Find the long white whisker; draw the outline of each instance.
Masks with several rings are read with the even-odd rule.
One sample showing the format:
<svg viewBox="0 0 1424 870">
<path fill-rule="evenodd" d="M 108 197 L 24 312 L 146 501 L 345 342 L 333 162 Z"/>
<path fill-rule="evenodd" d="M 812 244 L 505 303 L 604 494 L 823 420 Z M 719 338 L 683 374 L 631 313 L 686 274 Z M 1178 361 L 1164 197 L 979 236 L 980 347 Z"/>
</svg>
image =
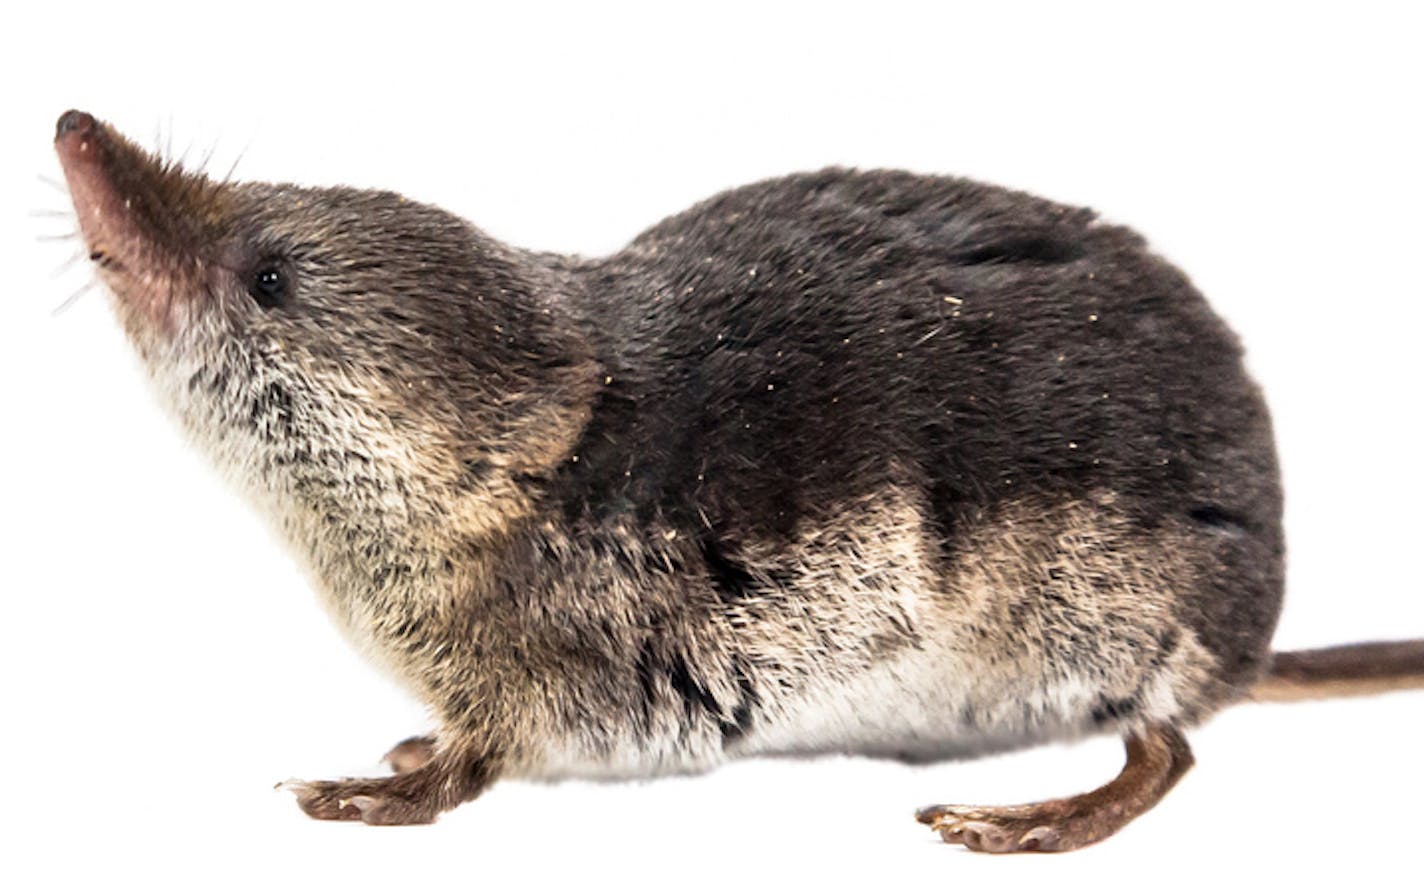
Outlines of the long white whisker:
<svg viewBox="0 0 1424 870">
<path fill-rule="evenodd" d="M 213 157 L 218 147 L 218 140 L 215 138 L 206 151 L 202 160 L 194 171 L 198 174 L 203 174 Z"/>
<path fill-rule="evenodd" d="M 154 152 L 157 156 L 161 164 L 170 165 L 174 162 L 173 155 L 173 118 L 170 113 L 166 123 L 161 120 L 155 121 L 155 147 Z"/>
<path fill-rule="evenodd" d="M 79 262 L 87 258 L 88 254 L 83 248 L 79 248 L 50 273 L 50 280 L 57 279 Z"/>
<path fill-rule="evenodd" d="M 173 165 L 181 167 L 185 164 L 193 148 L 193 143 L 189 142 L 182 153 L 173 164 Z"/>
<path fill-rule="evenodd" d="M 239 164 L 244 157 L 251 145 L 250 139 L 242 148 L 229 169 L 222 179 L 222 183 L 226 184 L 230 182 Z"/>
<path fill-rule="evenodd" d="M 66 233 L 37 235 L 36 240 L 42 242 L 47 242 L 70 241 L 80 238 L 80 231 L 76 229 Z"/>
<path fill-rule="evenodd" d="M 167 163 L 172 164 L 175 162 L 173 158 L 174 138 L 175 130 L 174 115 L 170 113 L 167 120 Z"/>
<path fill-rule="evenodd" d="M 51 312 L 51 316 L 56 317 L 62 314 L 72 306 L 80 297 L 97 284 L 97 279 L 92 278 L 71 294 Z"/>
<path fill-rule="evenodd" d="M 60 181 L 42 173 L 38 173 L 36 177 L 43 183 L 66 195 L 69 193 L 67 185 Z"/>
</svg>

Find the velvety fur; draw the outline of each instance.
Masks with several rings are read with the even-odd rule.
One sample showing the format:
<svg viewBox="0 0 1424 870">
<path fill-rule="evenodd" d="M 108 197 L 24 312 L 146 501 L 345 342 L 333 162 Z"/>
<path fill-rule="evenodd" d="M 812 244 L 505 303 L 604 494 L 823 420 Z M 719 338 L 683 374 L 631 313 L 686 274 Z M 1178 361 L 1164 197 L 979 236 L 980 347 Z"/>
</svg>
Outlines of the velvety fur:
<svg viewBox="0 0 1424 870">
<path fill-rule="evenodd" d="M 612 257 L 586 260 L 502 246 L 459 218 L 390 193 L 209 181 L 161 164 L 88 115 L 67 114 L 57 140 L 82 226 L 134 343 L 180 422 L 279 527 L 349 636 L 429 704 L 441 722 L 437 738 L 401 744 L 395 778 L 294 784 L 304 808 L 315 815 L 380 823 L 428 821 L 498 777 L 631 776 L 704 769 L 736 755 L 856 751 L 925 761 L 1102 731 L 1172 735 L 1247 692 L 1266 664 L 1282 586 L 1281 496 L 1267 413 L 1233 337 L 1190 283 L 1131 232 L 1082 210 L 964 179 L 835 168 L 725 192 L 655 226 Z M 1165 791 L 1174 757 L 1162 750 L 1141 780 Z"/>
</svg>

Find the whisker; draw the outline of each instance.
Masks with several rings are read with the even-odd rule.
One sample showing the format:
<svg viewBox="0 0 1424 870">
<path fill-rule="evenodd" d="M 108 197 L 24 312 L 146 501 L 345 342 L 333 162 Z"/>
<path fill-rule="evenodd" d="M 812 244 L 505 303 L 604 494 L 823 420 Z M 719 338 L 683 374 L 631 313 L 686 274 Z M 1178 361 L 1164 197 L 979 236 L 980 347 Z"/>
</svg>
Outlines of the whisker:
<svg viewBox="0 0 1424 870">
<path fill-rule="evenodd" d="M 251 145 L 251 139 L 243 147 L 222 179 L 224 186 L 230 182 L 241 161 L 244 157 Z"/>
<path fill-rule="evenodd" d="M 28 215 L 33 218 L 74 218 L 76 214 L 71 210 L 33 209 L 28 212 Z"/>
<path fill-rule="evenodd" d="M 176 161 L 170 161 L 171 165 L 177 168 L 182 168 L 186 162 L 193 148 L 193 143 L 189 142 L 182 153 L 177 159 Z"/>
<path fill-rule="evenodd" d="M 58 191 L 67 195 L 69 192 L 67 185 L 56 179 L 42 173 L 38 173 L 36 177 L 40 181 Z"/>
<path fill-rule="evenodd" d="M 163 167 L 171 167 L 181 161 L 174 158 L 174 121 L 173 116 L 170 112 L 166 121 L 160 120 L 155 122 L 155 135 L 156 143 L 154 153 Z"/>
<path fill-rule="evenodd" d="M 52 317 L 58 317 L 66 311 L 83 295 L 97 284 L 97 280 L 92 278 L 72 293 L 54 309 L 50 312 Z"/>
<path fill-rule="evenodd" d="M 180 160 L 175 161 L 173 157 L 174 149 L 174 144 L 175 126 L 173 113 L 169 113 L 166 124 L 167 138 L 166 152 L 167 158 L 167 162 L 172 165 L 182 162 Z"/>
<path fill-rule="evenodd" d="M 211 161 L 218 147 L 218 140 L 215 138 L 206 151 L 203 158 L 194 171 L 197 175 L 202 175 Z"/>
<path fill-rule="evenodd" d="M 80 238 L 80 231 L 76 229 L 70 232 L 58 234 L 42 234 L 36 236 L 36 240 L 42 242 L 47 242 L 70 241 Z"/>
<path fill-rule="evenodd" d="M 79 262 L 90 257 L 89 253 L 81 247 L 51 272 L 50 279 L 57 279 Z"/>
</svg>

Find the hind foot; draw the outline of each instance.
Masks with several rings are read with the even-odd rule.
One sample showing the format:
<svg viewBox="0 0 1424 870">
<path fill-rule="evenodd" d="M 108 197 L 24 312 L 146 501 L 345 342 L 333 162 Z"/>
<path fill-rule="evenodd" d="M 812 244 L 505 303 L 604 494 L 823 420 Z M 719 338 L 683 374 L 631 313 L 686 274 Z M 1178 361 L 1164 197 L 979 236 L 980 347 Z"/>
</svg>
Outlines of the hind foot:
<svg viewBox="0 0 1424 870">
<path fill-rule="evenodd" d="M 947 843 L 961 844 L 974 851 L 999 853 L 1021 851 L 1061 851 L 1087 844 L 1103 837 L 1084 838 L 1079 832 L 1070 830 L 1076 821 L 1070 817 L 1058 817 L 1047 807 L 1036 805 L 1021 807 L 988 807 L 951 805 L 934 807 L 917 815 L 917 819 L 931 826 Z"/>
<path fill-rule="evenodd" d="M 1091 792 L 1069 798 L 1012 806 L 937 805 L 918 811 L 915 818 L 940 833 L 945 842 L 961 844 L 974 851 L 998 853 L 1025 851 L 1068 851 L 1103 840 L 1155 805 L 1192 765 L 1191 750 L 1180 732 L 1170 725 L 1150 725 L 1141 736 L 1131 735 L 1124 740 L 1128 758 L 1122 771 L 1113 781 Z"/>
</svg>

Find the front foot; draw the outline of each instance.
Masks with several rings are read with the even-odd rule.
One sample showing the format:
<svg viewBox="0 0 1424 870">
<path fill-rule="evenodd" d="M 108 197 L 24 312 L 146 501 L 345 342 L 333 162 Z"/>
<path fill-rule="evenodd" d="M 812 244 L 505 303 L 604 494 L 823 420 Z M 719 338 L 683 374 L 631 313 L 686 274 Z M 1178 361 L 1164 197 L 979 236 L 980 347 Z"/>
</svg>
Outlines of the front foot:
<svg viewBox="0 0 1424 870">
<path fill-rule="evenodd" d="M 430 790 L 406 773 L 386 778 L 354 778 L 329 781 L 289 781 L 279 785 L 297 795 L 298 806 L 312 818 L 327 820 L 360 821 L 372 825 L 395 825 L 428 824 L 434 821 L 440 811 Z"/>
<path fill-rule="evenodd" d="M 291 780 L 277 785 L 294 793 L 300 808 L 313 818 L 325 820 L 360 821 L 370 825 L 410 825 L 431 823 L 442 813 L 476 797 L 496 776 L 496 767 L 491 758 L 449 750 L 432 752 L 418 767 L 383 778 L 353 778 L 323 781 Z"/>
</svg>

